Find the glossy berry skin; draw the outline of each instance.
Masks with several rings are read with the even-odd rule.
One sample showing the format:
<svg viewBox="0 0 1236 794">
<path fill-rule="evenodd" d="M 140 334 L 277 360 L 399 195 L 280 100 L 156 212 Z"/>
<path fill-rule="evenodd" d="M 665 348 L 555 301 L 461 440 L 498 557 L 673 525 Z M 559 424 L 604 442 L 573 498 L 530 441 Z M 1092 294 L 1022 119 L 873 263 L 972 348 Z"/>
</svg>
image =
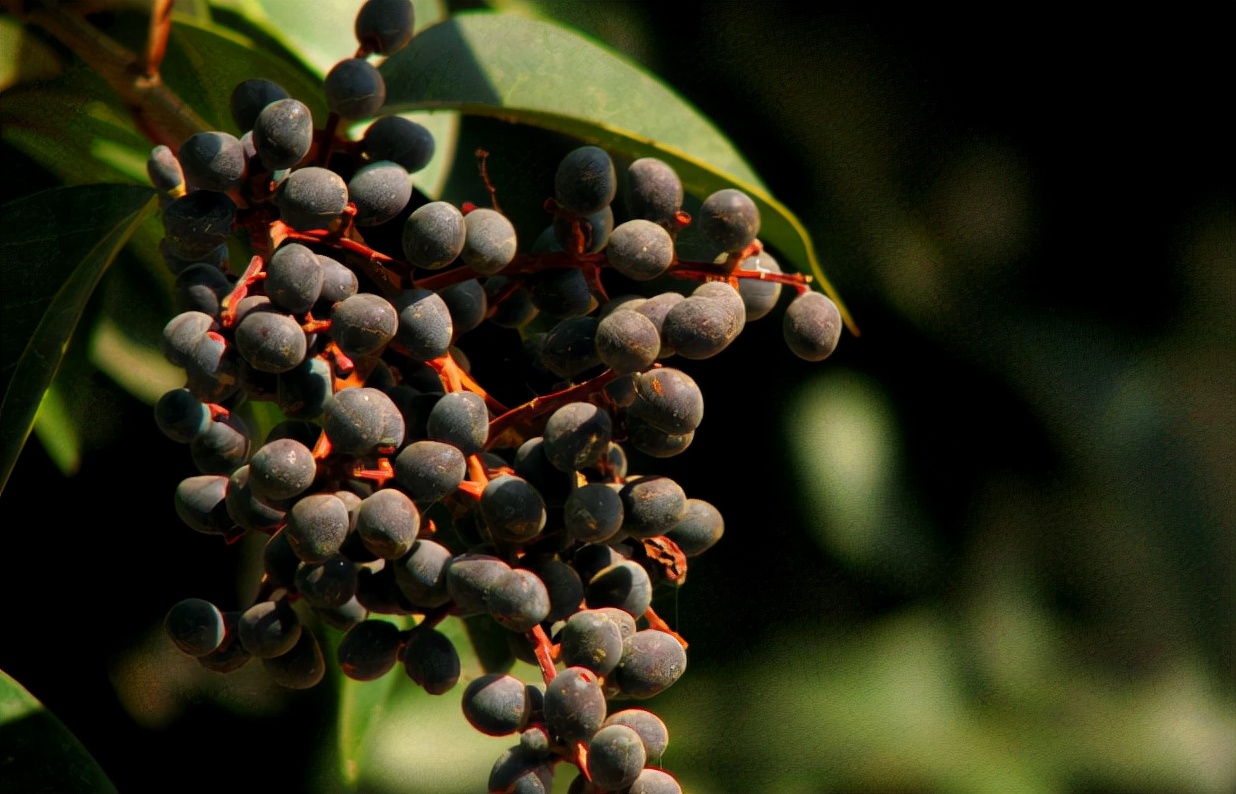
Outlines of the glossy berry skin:
<svg viewBox="0 0 1236 794">
<path fill-rule="evenodd" d="M 262 163 L 271 170 L 291 168 L 307 155 L 312 143 L 314 124 L 312 115 L 307 106 L 295 99 L 287 98 L 268 103 L 257 115 L 253 123 L 253 141 Z"/>
<path fill-rule="evenodd" d="M 388 160 L 399 164 L 409 173 L 415 173 L 428 165 L 435 151 L 435 141 L 429 130 L 417 122 L 398 116 L 384 116 L 379 118 L 366 130 L 363 140 L 364 148 L 371 161 Z"/>
<path fill-rule="evenodd" d="M 560 163 L 555 176 L 555 195 L 560 204 L 578 215 L 590 215 L 599 211 L 612 202 L 617 190 L 617 180 L 613 163 L 607 152 L 599 147 L 590 145 L 577 148 L 566 155 Z"/>
<path fill-rule="evenodd" d="M 297 231 L 328 230 L 336 226 L 348 202 L 347 186 L 339 175 L 327 169 L 313 166 L 293 170 L 279 185 L 274 200 L 280 211 L 282 220 Z"/>
<path fill-rule="evenodd" d="M 807 292 L 795 298 L 788 307 L 783 319 L 783 335 L 790 350 L 798 357 L 811 362 L 821 361 L 830 356 L 838 344 L 842 323 L 838 308 L 827 296 L 816 292 Z"/>
<path fill-rule="evenodd" d="M 388 55 L 403 49 L 412 40 L 414 28 L 414 9 L 410 0 L 367 0 L 357 13 L 354 27 L 356 37 L 361 46 L 372 52 Z"/>
<path fill-rule="evenodd" d="M 351 58 L 339 62 L 325 76 L 324 91 L 328 105 L 332 112 L 345 119 L 363 119 L 375 115 L 385 102 L 386 90 L 383 78 L 376 68 L 366 60 Z"/>
<path fill-rule="evenodd" d="M 490 736 L 503 736 L 519 731 L 529 716 L 529 700 L 525 684 L 513 676 L 505 674 L 488 674 L 474 680 L 467 685 L 462 698 L 463 711 L 470 724 L 479 731 Z"/>
<path fill-rule="evenodd" d="M 727 188 L 711 194 L 702 205 L 697 219 L 701 234 L 711 243 L 721 250 L 727 252 L 740 252 L 755 239 L 760 229 L 760 218 L 758 209 L 748 195 L 737 189 Z"/>
<path fill-rule="evenodd" d="M 557 674 L 546 688 L 544 709 L 547 726 L 552 734 L 565 742 L 584 741 L 599 729 L 606 716 L 606 702 L 596 675 L 591 671 L 581 667 L 569 667 Z"/>
</svg>

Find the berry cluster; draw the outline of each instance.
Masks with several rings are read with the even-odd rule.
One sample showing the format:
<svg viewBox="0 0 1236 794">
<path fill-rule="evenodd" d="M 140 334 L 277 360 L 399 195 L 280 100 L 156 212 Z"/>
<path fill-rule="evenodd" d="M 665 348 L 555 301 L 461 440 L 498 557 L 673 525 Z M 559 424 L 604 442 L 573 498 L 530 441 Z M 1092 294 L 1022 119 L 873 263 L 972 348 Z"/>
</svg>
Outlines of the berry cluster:
<svg viewBox="0 0 1236 794">
<path fill-rule="evenodd" d="M 686 451 L 703 417 L 702 392 L 687 373 L 662 361 L 708 359 L 729 346 L 745 325 L 773 310 L 784 284 L 797 291 L 782 321 L 789 350 L 810 361 L 826 358 L 837 344 L 841 323 L 837 307 L 799 275 L 783 273 L 758 240 L 759 212 L 747 194 L 728 188 L 706 197 L 695 220 L 682 211 L 683 188 L 672 168 L 652 157 L 631 162 L 622 185 L 626 220 L 614 224 L 619 175 L 607 151 L 583 145 L 562 158 L 546 208 L 552 222 L 531 246 L 521 246 L 514 227 L 498 209 L 414 199 L 411 175 L 431 161 L 435 141 L 422 126 L 397 116 L 378 117 L 357 142 L 339 137 L 339 121 L 372 118 L 384 104 L 384 82 L 366 56 L 395 52 L 412 38 L 412 9 L 408 0 L 368 0 L 355 21 L 360 51 L 329 71 L 323 89 L 332 115 L 317 129 L 309 109 L 269 80 L 253 79 L 236 86 L 230 107 L 242 138 L 218 131 L 194 134 L 175 151 L 157 146 L 147 163 L 151 181 L 165 193 L 163 255 L 176 277 L 177 316 L 164 329 L 164 354 L 187 372 L 186 385 L 161 397 L 155 418 L 166 436 L 188 445 L 199 475 L 184 479 L 175 492 L 176 511 L 191 528 L 232 541 L 249 532 L 269 535 L 256 603 L 234 612 L 192 597 L 173 606 L 164 625 L 175 646 L 212 670 L 228 673 L 256 657 L 284 687 L 313 687 L 326 672 L 322 649 L 308 618 L 343 631 L 336 659 L 345 676 L 369 682 L 399 666 L 428 693 L 443 694 L 458 683 L 461 657 L 437 626 L 445 617 L 486 615 L 507 631 L 513 653 L 543 671 L 543 688 L 495 671 L 466 684 L 462 714 L 479 732 L 520 738 L 492 767 L 489 789 L 498 792 L 548 792 L 556 764 L 565 760 L 580 770 L 571 792 L 679 792 L 676 780 L 657 766 L 669 740 L 664 723 L 644 708 L 611 709 L 611 701 L 649 699 L 674 683 L 686 669 L 686 644 L 650 606 L 657 585 L 683 583 L 688 561 L 721 539 L 722 515 L 663 475 L 629 473 L 623 444 L 655 458 Z M 521 332 L 528 372 L 510 372 L 511 381 L 543 385 L 518 407 L 506 408 L 474 379 L 457 341 L 486 322 Z M 257 443 L 236 411 L 249 400 L 273 403 L 286 417 Z M 698 261 L 679 259 L 675 238 L 691 223 L 714 252 Z M 361 230 L 401 227 L 401 259 L 368 246 Z M 242 235 L 254 252 L 242 275 L 229 274 L 228 241 Z M 694 284 L 689 293 L 650 286 Z"/>
</svg>

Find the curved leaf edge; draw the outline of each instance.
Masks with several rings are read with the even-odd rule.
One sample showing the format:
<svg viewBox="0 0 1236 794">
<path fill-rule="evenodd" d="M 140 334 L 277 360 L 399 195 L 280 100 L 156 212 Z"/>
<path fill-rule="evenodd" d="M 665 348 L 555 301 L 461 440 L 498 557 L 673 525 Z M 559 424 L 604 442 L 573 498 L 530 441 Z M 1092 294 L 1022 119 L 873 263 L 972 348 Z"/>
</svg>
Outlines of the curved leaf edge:
<svg viewBox="0 0 1236 794">
<path fill-rule="evenodd" d="M 64 351 L 76 332 L 81 316 L 80 310 L 73 319 L 61 349 L 61 357 L 54 362 L 47 374 L 46 383 L 39 392 L 39 400 L 29 400 L 30 405 L 13 406 L 14 401 L 28 401 L 13 393 L 15 385 L 19 384 L 18 376 L 29 367 L 29 357 L 48 320 L 53 314 L 58 303 L 68 290 L 75 292 L 84 290 L 83 301 L 88 299 L 105 273 L 142 221 L 158 207 L 156 190 L 149 188 L 149 197 L 145 203 L 119 220 L 109 233 L 97 242 L 82 258 L 83 263 L 102 253 L 102 258 L 95 272 L 89 275 L 89 285 L 82 284 L 78 278 L 80 270 L 76 268 L 57 292 L 19 357 L 5 392 L 0 401 L 0 418 L 4 426 L 0 433 L 0 493 L 1 495 L 34 426 L 38 406 L 60 367 Z M 22 201 L 37 199 L 52 190 L 15 200 Z M 14 410 L 19 410 L 24 416 L 16 417 L 12 416 Z M 53 190 L 71 190 L 75 188 L 70 187 Z M 14 201 L 4 206 L 10 208 Z"/>
<path fill-rule="evenodd" d="M 462 114 L 494 118 L 514 123 L 526 124 L 553 132 L 565 133 L 588 143 L 606 145 L 630 157 L 657 156 L 689 167 L 697 172 L 694 176 L 676 167 L 687 191 L 702 197 L 718 182 L 739 189 L 750 195 L 760 209 L 762 218 L 771 213 L 785 223 L 795 240 L 784 239 L 780 234 L 769 235 L 770 242 L 790 255 L 790 243 L 797 242 L 810 274 L 824 292 L 836 305 L 847 328 L 856 336 L 860 335 L 859 329 L 836 289 L 825 274 L 816 254 L 810 234 L 792 211 L 762 188 L 745 182 L 677 148 L 625 129 L 580 118 L 524 108 L 499 106 L 477 103 L 435 101 L 403 103 L 385 107 L 384 112 L 398 113 L 420 111 L 455 111 Z M 599 130 L 609 136 L 596 135 Z"/>
<path fill-rule="evenodd" d="M 64 765 L 78 767 L 78 771 L 84 772 L 92 779 L 81 783 L 91 786 L 88 790 L 102 794 L 117 794 L 117 790 L 95 758 L 58 717 L 49 710 L 19 682 L 5 671 L 0 669 L 0 730 L 5 730 L 9 722 L 38 716 L 43 722 L 43 728 L 51 733 L 58 742 L 61 752 L 57 758 L 44 759 L 48 761 L 57 760 Z M 20 763 L 20 756 L 10 756 L 11 748 L 6 740 L 0 766 L 4 771 L 4 778 L 10 785 L 14 784 L 12 764 Z M 7 784 L 3 789 L 10 790 Z"/>
</svg>

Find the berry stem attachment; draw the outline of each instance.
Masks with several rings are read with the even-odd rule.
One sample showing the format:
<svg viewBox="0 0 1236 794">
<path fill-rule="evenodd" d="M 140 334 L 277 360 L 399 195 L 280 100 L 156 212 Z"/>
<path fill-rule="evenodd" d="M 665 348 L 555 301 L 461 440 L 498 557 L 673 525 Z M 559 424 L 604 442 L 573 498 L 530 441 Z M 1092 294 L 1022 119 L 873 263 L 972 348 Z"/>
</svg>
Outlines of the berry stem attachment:
<svg viewBox="0 0 1236 794">
<path fill-rule="evenodd" d="M 529 639 L 532 644 L 544 682 L 547 686 L 556 677 L 556 667 L 553 659 L 552 644 L 543 628 L 538 624 L 529 633 Z"/>
<path fill-rule="evenodd" d="M 684 650 L 688 648 L 688 642 L 679 634 L 670 627 L 655 611 L 650 605 L 645 612 L 644 617 L 648 622 L 650 628 L 663 632 L 671 636 L 681 645 Z"/>
<path fill-rule="evenodd" d="M 568 403 L 581 401 L 598 392 L 619 376 L 612 370 L 608 370 L 588 381 L 551 394 L 536 397 L 517 407 L 506 411 L 490 422 L 489 435 L 491 442 L 487 447 L 493 446 L 503 433 L 519 424 L 527 423 Z"/>
<path fill-rule="evenodd" d="M 500 414 L 507 412 L 507 408 L 491 396 L 465 371 L 454 360 L 449 353 L 444 356 L 428 360 L 425 363 L 437 372 L 442 381 L 444 389 L 449 392 L 470 391 L 482 397 L 490 411 Z"/>
<path fill-rule="evenodd" d="M 352 472 L 352 477 L 358 479 L 365 479 L 374 481 L 379 489 L 385 486 L 387 482 L 395 477 L 394 468 L 387 457 L 382 457 L 377 460 L 377 469 L 366 469 L 363 463 L 358 462 Z"/>
<path fill-rule="evenodd" d="M 144 66 L 144 76 L 148 84 L 157 84 L 161 82 L 159 68 L 166 52 L 167 44 L 171 28 L 171 16 L 174 0 L 155 0 L 151 12 L 150 22 Z"/>
<path fill-rule="evenodd" d="M 225 328 L 232 328 L 236 322 L 239 303 L 246 297 L 251 286 L 256 282 L 265 278 L 265 258 L 255 255 L 251 259 L 246 269 L 234 287 L 232 291 L 221 303 L 220 323 Z"/>
</svg>

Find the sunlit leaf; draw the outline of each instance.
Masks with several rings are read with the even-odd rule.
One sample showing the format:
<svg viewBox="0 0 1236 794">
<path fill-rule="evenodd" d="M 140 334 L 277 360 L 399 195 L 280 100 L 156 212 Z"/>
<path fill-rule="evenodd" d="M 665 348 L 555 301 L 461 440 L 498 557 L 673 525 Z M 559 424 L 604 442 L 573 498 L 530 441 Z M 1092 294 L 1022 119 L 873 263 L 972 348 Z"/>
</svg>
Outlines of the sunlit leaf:
<svg viewBox="0 0 1236 794">
<path fill-rule="evenodd" d="M 50 190 L 13 201 L 0 208 L 5 217 L 6 235 L 0 242 L 0 257 L 7 265 L 0 272 L 0 327 L 4 331 L 0 343 L 0 377 L 5 395 L 0 406 L 0 489 L 4 486 L 31 429 L 42 395 L 54 377 L 86 303 L 104 272 L 138 225 L 157 205 L 153 189 L 124 185 L 87 185 Z"/>
<path fill-rule="evenodd" d="M 139 342 L 130 336 L 109 317 L 104 317 L 94 327 L 90 342 L 90 361 L 100 370 L 133 396 L 151 406 L 165 393 L 184 384 L 185 377 L 183 371 L 169 363 L 159 349 Z"/>
<path fill-rule="evenodd" d="M 347 783 L 352 786 L 358 781 L 370 750 L 369 741 L 370 732 L 377 724 L 385 711 L 394 686 L 406 674 L 398 663 L 395 668 L 377 680 L 361 682 L 344 676 L 337 665 L 331 665 L 331 674 L 337 677 L 339 696 L 337 729 L 340 772 Z M 402 629 L 410 628 L 411 621 L 393 616 L 382 616 Z M 335 656 L 342 633 L 330 632 L 331 656 Z"/>
<path fill-rule="evenodd" d="M 49 82 L 18 86 L 6 92 L 0 107 L 0 126 L 4 139 L 68 184 L 86 184 L 102 182 L 126 182 L 147 183 L 144 164 L 152 146 L 136 129 L 106 84 L 88 68 L 78 67 Z"/>
<path fill-rule="evenodd" d="M 674 167 L 688 191 L 701 197 L 722 188 L 733 187 L 749 193 L 762 213 L 761 237 L 797 268 L 814 274 L 824 290 L 841 305 L 818 262 L 809 234 L 792 212 L 769 194 L 760 179 L 724 135 L 685 100 L 642 69 L 572 31 L 542 20 L 480 12 L 461 14 L 418 35 L 407 49 L 390 57 L 381 68 L 386 81 L 388 110 L 453 109 L 467 114 L 488 115 L 564 133 L 633 158 L 655 155 Z"/>
<path fill-rule="evenodd" d="M 114 794 L 115 788 L 95 760 L 75 736 L 29 692 L 5 672 L 0 671 L 0 780 L 5 791 L 22 792 L 56 792 L 60 794 Z"/>
<path fill-rule="evenodd" d="M 215 129 L 237 132 L 230 113 L 230 96 L 235 86 L 244 80 L 259 77 L 271 80 L 283 87 L 291 96 L 303 102 L 310 108 L 316 125 L 323 126 L 328 115 L 320 84 L 302 70 L 278 57 L 254 41 L 220 25 L 178 18 L 173 24 L 167 52 L 161 70 L 164 79 L 177 95 Z"/>
<path fill-rule="evenodd" d="M 419 34 L 406 49 L 389 57 L 380 68 L 386 81 L 388 106 L 394 108 L 457 109 L 531 123 L 580 137 L 602 141 L 623 151 L 640 142 L 682 153 L 737 181 L 762 189 L 763 185 L 740 154 L 711 122 L 660 81 L 604 47 L 547 21 L 486 13 L 460 14 Z"/>
<path fill-rule="evenodd" d="M 173 13 L 178 16 L 189 18 L 204 22 L 211 22 L 210 3 L 206 0 L 175 0 L 173 7 Z"/>
<path fill-rule="evenodd" d="M 233 12 L 277 41 L 296 57 L 314 74 L 321 77 L 338 61 L 352 56 L 359 47 L 354 32 L 355 18 L 364 0 L 323 0 L 313 3 L 311 13 L 303 5 L 285 0 L 212 0 L 211 5 Z M 414 16 L 414 31 L 419 31 L 442 20 L 447 15 L 443 3 L 438 0 L 413 0 Z"/>
<path fill-rule="evenodd" d="M 22 82 L 33 80 L 44 80 L 59 74 L 63 66 L 53 49 L 28 33 L 24 26 L 14 17 L 0 17 L 0 91 L 6 90 Z"/>
<path fill-rule="evenodd" d="M 16 88 L 7 93 L 0 113 L 4 137 L 70 185 L 103 181 L 128 181 L 146 184 L 145 162 L 153 145 L 136 128 L 126 108 L 105 81 L 92 69 L 78 66 L 56 80 Z M 318 125 L 326 123 L 327 111 L 318 81 L 271 54 L 251 40 L 221 26 L 197 19 L 176 17 L 161 68 L 161 78 L 172 92 L 214 129 L 237 132 L 230 116 L 229 99 L 235 84 L 252 77 L 264 77 L 279 83 L 294 97 L 308 104 Z"/>
<path fill-rule="evenodd" d="M 81 458 L 81 442 L 70 411 L 54 382 L 44 394 L 36 415 L 34 430 L 44 448 L 55 465 L 66 477 L 75 474 L 80 466 Z"/>
<path fill-rule="evenodd" d="M 236 15 L 244 23 L 240 32 L 267 38 L 287 51 L 307 75 L 319 82 L 338 61 L 353 56 L 358 46 L 354 31 L 354 21 L 362 0 L 330 0 L 313 4 L 312 13 L 307 13 L 304 6 L 284 0 L 215 0 L 213 5 Z M 414 176 L 415 185 L 428 196 L 439 197 L 455 150 L 454 143 L 458 127 L 458 114 L 452 112 L 398 114 L 424 125 L 433 134 L 436 144 L 435 156 L 428 165 Z M 438 0 L 414 0 L 414 30 L 418 32 L 446 18 L 445 6 Z M 359 139 L 372 120 L 364 120 L 348 127 L 347 132 L 351 140 Z"/>
<path fill-rule="evenodd" d="M 0 114 L 5 138 L 68 183 L 77 184 L 106 181 L 128 181 L 146 184 L 145 161 L 153 144 L 136 128 L 128 111 L 96 70 L 100 65 L 88 64 L 91 68 L 74 67 L 60 79 L 17 87 L 7 93 Z M 320 125 L 328 117 L 319 81 L 264 49 L 260 44 L 205 19 L 176 16 L 160 71 L 162 83 L 211 128 L 236 132 L 228 105 L 234 85 L 251 77 L 265 77 L 282 85 L 292 96 L 306 103 Z M 140 18 L 124 18 L 113 33 L 120 38 L 132 38 L 134 33 L 123 27 L 144 24 Z"/>
</svg>

